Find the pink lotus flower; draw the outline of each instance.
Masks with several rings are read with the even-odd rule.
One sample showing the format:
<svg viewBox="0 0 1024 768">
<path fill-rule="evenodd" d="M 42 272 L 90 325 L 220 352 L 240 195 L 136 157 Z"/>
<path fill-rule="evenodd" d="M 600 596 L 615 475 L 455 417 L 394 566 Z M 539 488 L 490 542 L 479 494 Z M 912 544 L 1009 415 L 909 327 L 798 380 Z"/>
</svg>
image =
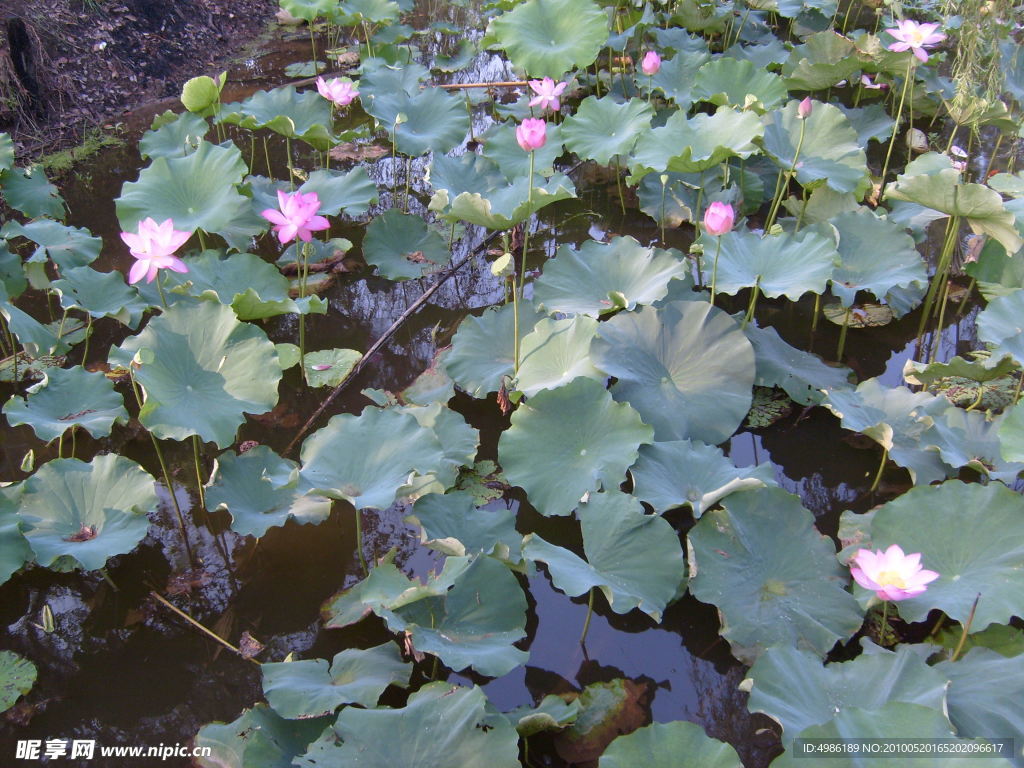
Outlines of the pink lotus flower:
<svg viewBox="0 0 1024 768">
<path fill-rule="evenodd" d="M 150 216 L 139 223 L 137 234 L 122 231 L 120 237 L 129 246 L 131 254 L 137 260 L 130 270 L 128 283 L 133 284 L 139 282 L 144 276 L 149 284 L 155 279 L 160 269 L 167 268 L 180 273 L 188 272 L 187 265 L 172 254 L 191 237 L 191 232 L 174 230 L 173 219 L 168 219 L 158 225 Z"/>
<path fill-rule="evenodd" d="M 812 102 L 809 96 L 803 99 L 799 104 L 797 110 L 797 115 L 799 119 L 806 119 L 811 115 L 813 108 Z"/>
<path fill-rule="evenodd" d="M 549 107 L 555 111 L 559 110 L 560 106 L 559 98 L 567 86 L 567 82 L 560 82 L 556 84 L 552 78 L 545 77 L 541 80 L 530 80 L 529 85 L 536 95 L 529 103 L 529 107 L 540 106 L 541 110 L 545 110 Z"/>
<path fill-rule="evenodd" d="M 888 84 L 882 83 L 875 83 L 869 74 L 862 74 L 860 81 L 863 88 L 874 90 L 885 90 L 889 88 Z"/>
<path fill-rule="evenodd" d="M 901 52 L 910 49 L 920 61 L 927 62 L 929 57 L 925 49 L 946 39 L 946 35 L 936 31 L 940 25 L 936 23 L 928 23 L 920 24 L 912 20 L 902 20 L 897 22 L 897 28 L 885 30 L 898 42 L 890 44 L 888 50 L 896 52 Z"/>
<path fill-rule="evenodd" d="M 735 212 L 732 206 L 728 204 L 716 201 L 711 203 L 705 211 L 704 218 L 704 227 L 708 234 L 715 236 L 719 236 L 728 232 L 732 229 L 735 218 Z"/>
<path fill-rule="evenodd" d="M 321 96 L 339 106 L 348 106 L 359 94 L 352 82 L 338 78 L 334 78 L 326 82 L 323 77 L 317 77 L 316 82 L 318 91 Z"/>
<path fill-rule="evenodd" d="M 921 568 L 920 553 L 906 555 L 898 545 L 893 544 L 887 550 L 874 552 L 861 548 L 852 559 L 851 572 L 855 581 L 866 589 L 874 590 L 880 600 L 900 600 L 916 596 L 926 591 L 927 584 L 940 577 L 938 573 Z"/>
<path fill-rule="evenodd" d="M 543 147 L 546 141 L 546 122 L 538 118 L 526 118 L 516 129 L 516 137 L 517 141 L 524 151 L 530 152 Z"/>
<path fill-rule="evenodd" d="M 322 216 L 316 215 L 320 207 L 319 197 L 315 192 L 307 193 L 296 192 L 288 194 L 279 189 L 278 196 L 280 210 L 266 209 L 260 213 L 274 225 L 273 229 L 276 233 L 282 245 L 289 242 L 297 237 L 305 242 L 311 242 L 312 232 L 328 229 L 330 225 L 327 219 Z"/>
<path fill-rule="evenodd" d="M 652 76 L 660 70 L 661 62 L 661 57 L 654 51 L 648 51 L 642 59 L 641 68 L 642 71 L 645 75 Z"/>
</svg>

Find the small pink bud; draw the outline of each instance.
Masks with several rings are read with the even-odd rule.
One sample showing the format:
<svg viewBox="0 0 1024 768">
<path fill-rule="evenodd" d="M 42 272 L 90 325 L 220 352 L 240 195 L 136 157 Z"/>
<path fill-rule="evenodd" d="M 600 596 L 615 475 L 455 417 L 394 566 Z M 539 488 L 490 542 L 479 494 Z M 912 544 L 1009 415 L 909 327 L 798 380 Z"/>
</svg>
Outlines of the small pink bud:
<svg viewBox="0 0 1024 768">
<path fill-rule="evenodd" d="M 803 99 L 799 104 L 797 110 L 797 115 L 799 119 L 806 119 L 811 115 L 813 107 L 810 97 L 808 96 Z"/>
<path fill-rule="evenodd" d="M 732 206 L 726 203 L 716 201 L 711 203 L 706 210 L 704 216 L 704 227 L 707 233 L 714 236 L 719 236 L 728 232 L 732 229 L 735 218 L 735 212 Z"/>
<path fill-rule="evenodd" d="M 661 57 L 654 51 L 648 51 L 643 58 L 641 66 L 642 71 L 645 75 L 652 76 L 660 70 L 661 62 Z"/>
<path fill-rule="evenodd" d="M 523 150 L 529 152 L 543 147 L 546 141 L 546 123 L 543 119 L 535 118 L 526 118 L 516 129 L 516 137 L 517 141 Z"/>
</svg>

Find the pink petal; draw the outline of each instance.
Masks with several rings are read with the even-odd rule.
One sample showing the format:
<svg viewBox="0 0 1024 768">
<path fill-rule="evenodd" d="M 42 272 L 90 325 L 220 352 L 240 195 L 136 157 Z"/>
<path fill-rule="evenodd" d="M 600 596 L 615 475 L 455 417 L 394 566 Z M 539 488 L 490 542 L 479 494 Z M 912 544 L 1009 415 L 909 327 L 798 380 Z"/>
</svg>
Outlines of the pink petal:
<svg viewBox="0 0 1024 768">
<path fill-rule="evenodd" d="M 923 62 L 927 62 L 929 58 L 928 54 L 923 47 L 918 47 L 913 49 L 913 53 L 919 60 Z"/>
<path fill-rule="evenodd" d="M 128 283 L 130 284 L 134 284 L 140 281 L 146 274 L 149 268 L 149 264 L 148 260 L 142 259 L 137 261 L 130 269 Z"/>
<path fill-rule="evenodd" d="M 905 42 L 900 41 L 892 44 L 888 46 L 888 50 L 895 52 L 902 52 L 907 50 L 910 48 L 910 44 Z"/>
<path fill-rule="evenodd" d="M 294 224 L 285 224 L 277 228 L 277 233 L 280 243 L 285 244 L 296 238 L 297 228 Z"/>
<path fill-rule="evenodd" d="M 180 273 L 187 273 L 189 270 L 185 263 L 179 258 L 171 256 L 168 263 L 165 266 L 173 271 Z"/>
<path fill-rule="evenodd" d="M 288 223 L 288 219 L 283 216 L 280 211 L 273 209 L 265 209 L 260 215 L 267 219 L 272 223 L 276 225 L 284 225 Z"/>
<path fill-rule="evenodd" d="M 121 239 L 127 244 L 132 251 L 141 251 L 145 249 L 145 242 L 139 235 L 127 232 L 121 232 L 120 235 Z"/>
<path fill-rule="evenodd" d="M 312 217 L 307 224 L 307 228 L 314 231 L 319 231 L 327 229 L 330 227 L 330 223 L 327 218 L 318 215 Z"/>
</svg>

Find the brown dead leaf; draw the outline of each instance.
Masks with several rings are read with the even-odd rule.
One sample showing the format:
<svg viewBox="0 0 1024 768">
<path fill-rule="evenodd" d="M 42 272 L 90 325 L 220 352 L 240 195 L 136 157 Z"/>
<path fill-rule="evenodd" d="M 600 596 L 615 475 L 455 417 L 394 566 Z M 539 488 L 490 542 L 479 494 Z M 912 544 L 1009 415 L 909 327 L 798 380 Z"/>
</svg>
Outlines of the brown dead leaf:
<svg viewBox="0 0 1024 768">
<path fill-rule="evenodd" d="M 244 631 L 239 641 L 239 649 L 243 658 L 252 659 L 260 654 L 264 650 L 265 646 L 253 637 L 249 631 Z"/>
</svg>

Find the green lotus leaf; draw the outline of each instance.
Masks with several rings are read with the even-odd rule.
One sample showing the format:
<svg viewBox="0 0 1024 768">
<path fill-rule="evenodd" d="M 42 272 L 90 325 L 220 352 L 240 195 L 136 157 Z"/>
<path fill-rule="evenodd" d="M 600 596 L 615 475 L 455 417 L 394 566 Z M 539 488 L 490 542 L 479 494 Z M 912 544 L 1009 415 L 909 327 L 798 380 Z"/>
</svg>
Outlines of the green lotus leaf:
<svg viewBox="0 0 1024 768">
<path fill-rule="evenodd" d="M 452 73 L 468 69 L 479 52 L 475 41 L 468 38 L 461 38 L 453 52 L 449 55 L 440 53 L 435 55 L 431 68 L 433 72 L 438 71 L 445 73 Z"/>
<path fill-rule="evenodd" d="M 401 13 L 401 7 L 393 0 L 344 0 L 331 15 L 334 22 L 346 26 L 356 26 L 364 21 L 371 24 L 390 24 L 398 20 Z"/>
<path fill-rule="evenodd" d="M 753 231 L 742 229 L 728 232 L 720 237 L 721 244 L 718 262 L 716 289 L 718 293 L 734 295 L 744 288 L 759 286 L 761 293 L 770 298 L 784 296 L 795 301 L 808 292 L 822 294 L 840 258 L 834 241 L 810 230 L 794 235 L 787 233 L 762 237 Z M 706 286 L 710 284 L 714 265 L 714 255 L 719 247 L 716 238 L 703 234 L 700 239 L 704 246 L 703 268 Z"/>
<path fill-rule="evenodd" d="M 478 554 L 493 555 L 509 564 L 515 564 L 521 561 L 522 535 L 517 532 L 515 526 L 516 513 L 504 507 L 496 509 L 478 508 L 473 496 L 468 491 L 454 491 L 444 494 L 428 494 L 417 500 L 410 515 L 405 519 L 421 526 L 421 540 L 429 547 L 446 555 L 459 557 Z"/>
<path fill-rule="evenodd" d="M 618 379 L 611 391 L 616 401 L 629 403 L 654 430 L 655 438 L 661 441 L 691 439 L 717 445 L 729 438 L 740 425 L 750 408 L 755 370 L 753 349 L 735 321 L 724 312 L 704 302 L 676 301 L 659 308 L 645 307 L 638 311 L 621 313 L 599 326 L 597 339 L 592 346 L 592 359 L 599 370 Z"/>
<path fill-rule="evenodd" d="M 747 674 L 753 682 L 748 703 L 749 710 L 766 714 L 781 725 L 783 746 L 792 750 L 794 738 L 808 727 L 826 724 L 850 706 L 874 711 L 891 702 L 907 702 L 942 711 L 945 705 L 946 676 L 937 669 L 929 666 L 913 646 L 902 645 L 895 652 L 883 651 L 862 654 L 852 661 L 823 665 L 819 655 L 793 648 L 775 647 L 766 649 Z"/>
<path fill-rule="evenodd" d="M 722 502 L 725 509 L 707 510 L 689 534 L 690 592 L 700 601 L 717 605 L 722 625 L 721 633 L 730 643 L 733 655 L 749 664 L 766 648 L 775 645 L 792 646 L 824 657 L 837 641 L 846 639 L 859 629 L 864 618 L 855 600 L 846 589 L 850 573 L 837 563 L 833 542 L 816 531 L 812 514 L 801 506 L 799 498 L 778 488 L 766 488 L 728 496 Z"/>
<path fill-rule="evenodd" d="M 789 171 L 797 157 L 796 179 L 803 186 L 814 187 L 824 184 L 839 193 L 853 193 L 860 198 L 867 186 L 868 172 L 865 152 L 858 141 L 858 135 L 843 112 L 833 105 L 814 101 L 810 116 L 802 120 L 798 114 L 799 101 L 793 100 L 781 108 L 764 115 L 764 147 L 767 155 L 784 171 Z M 803 130 L 803 143 L 799 142 Z M 798 144 L 801 150 L 797 156 Z"/>
<path fill-rule="evenodd" d="M 270 411 L 277 403 L 281 373 L 275 348 L 262 330 L 253 325 L 239 322 L 229 307 L 209 302 L 200 302 L 193 306 L 177 304 L 152 321 L 137 335 L 129 338 L 110 353 L 110 363 L 127 367 L 136 359 L 135 379 L 144 391 L 145 401 L 139 415 L 141 423 L 159 438 L 182 440 L 194 434 L 223 448 L 233 443 L 238 428 L 245 420 L 244 413 L 261 414 Z"/>
<path fill-rule="evenodd" d="M 45 355 L 65 353 L 70 347 L 68 343 L 57 336 L 54 331 L 39 322 L 9 301 L 5 285 L 0 284 L 0 314 L 6 321 L 9 329 L 17 338 L 24 351 L 29 357 L 37 359 Z"/>
<path fill-rule="evenodd" d="M 794 47 L 782 70 L 788 90 L 817 91 L 831 87 L 843 80 L 850 79 L 860 71 L 862 64 L 855 52 L 855 44 L 849 39 L 831 29 L 812 34 L 805 38 L 803 43 Z"/>
<path fill-rule="evenodd" d="M 1015 198 L 1020 198 L 1024 197 L 1024 172 L 1019 172 L 1016 174 L 1002 173 L 998 173 L 989 178 L 988 185 L 993 189 L 1002 194 Z"/>
<path fill-rule="evenodd" d="M 850 706 L 826 724 L 812 726 L 797 734 L 797 738 L 818 743 L 841 743 L 858 743 L 858 740 L 870 739 L 879 743 L 891 743 L 912 737 L 915 742 L 938 740 L 949 741 L 953 745 L 968 742 L 957 738 L 949 721 L 940 710 L 917 704 L 893 701 L 880 708 L 869 710 Z M 1011 768 L 1011 763 L 1003 758 L 989 756 L 971 757 L 971 750 L 944 757 L 930 754 L 926 757 L 899 756 L 899 765 L 910 768 Z M 891 768 L 894 762 L 891 755 L 874 755 L 859 754 L 848 756 L 827 755 L 828 768 Z M 794 751 L 787 752 L 772 762 L 772 768 L 796 768 L 819 761 Z"/>
<path fill-rule="evenodd" d="M 362 357 L 361 353 L 355 350 L 347 349 L 330 349 L 307 352 L 305 356 L 305 376 L 307 384 L 314 388 L 329 386 L 334 387 L 340 384 L 349 374 Z"/>
<path fill-rule="evenodd" d="M 688 110 L 693 102 L 692 93 L 694 81 L 697 71 L 711 59 L 706 47 L 702 50 L 680 50 L 671 59 L 663 60 L 659 71 L 651 77 L 649 83 L 652 89 L 658 89 L 682 111 Z M 638 77 L 638 82 L 641 86 L 648 85 L 643 81 L 648 78 Z"/>
<path fill-rule="evenodd" d="M 303 487 L 332 498 L 350 501 L 357 509 L 369 508 L 386 509 L 395 501 L 397 493 L 414 470 L 424 476 L 440 467 L 444 458 L 443 449 L 434 432 L 422 428 L 412 415 L 391 409 L 380 409 L 370 406 L 361 415 L 341 414 L 334 417 L 326 425 L 305 440 L 301 449 Z"/>
<path fill-rule="evenodd" d="M 451 253 L 445 240 L 435 231 L 430 228 L 421 216 L 404 213 L 397 209 L 390 209 L 373 219 L 367 227 L 363 245 L 363 255 L 368 264 L 375 266 L 379 274 L 391 280 L 404 280 L 418 278 L 436 271 L 450 261 Z"/>
<path fill-rule="evenodd" d="M 786 98 L 788 91 L 783 79 L 764 69 L 758 69 L 752 62 L 720 57 L 706 63 L 696 73 L 692 94 L 695 101 L 708 101 L 719 106 L 729 105 L 743 109 L 750 107 L 761 113 L 774 108 Z"/>
<path fill-rule="evenodd" d="M 139 141 L 139 151 L 142 157 L 150 159 L 158 157 L 176 158 L 185 156 L 196 149 L 209 131 L 210 127 L 206 119 L 191 112 L 185 112 L 155 129 L 146 132 Z M 215 98 L 214 103 L 219 100 L 219 90 Z"/>
<path fill-rule="evenodd" d="M 201 728 L 195 738 L 195 746 L 211 750 L 209 755 L 195 758 L 195 764 L 201 768 L 284 768 L 292 766 L 292 760 L 305 753 L 308 747 L 323 731 L 330 722 L 330 717 L 299 720 L 286 720 L 265 704 L 259 703 L 245 711 L 231 723 L 209 723 Z"/>
<path fill-rule="evenodd" d="M 56 187 L 49 182 L 44 171 L 38 165 L 25 168 L 13 167 L 0 173 L 0 187 L 6 204 L 31 218 L 46 216 L 56 219 L 62 219 L 65 214 L 65 204 Z"/>
<path fill-rule="evenodd" d="M 23 486 L 19 485 L 0 489 L 0 584 L 4 583 L 32 557 L 32 551 L 21 530 L 22 520 L 16 513 Z"/>
<path fill-rule="evenodd" d="M 607 748 L 598 761 L 598 768 L 636 768 L 641 765 L 650 768 L 743 768 L 740 758 L 732 746 L 708 736 L 698 724 L 684 721 L 654 723 L 617 738 Z"/>
<path fill-rule="evenodd" d="M 935 665 L 935 671 L 949 679 L 948 702 L 949 717 L 960 736 L 968 738 L 999 738 L 997 734 L 1024 734 L 1024 714 L 1019 704 L 1024 696 L 1024 669 L 1019 658 L 1010 658 L 987 648 L 978 647 L 972 649 L 957 661 L 945 661 Z"/>
<path fill-rule="evenodd" d="M 158 506 L 154 479 L 136 463 L 115 454 L 103 454 L 88 463 L 75 459 L 55 459 L 45 464 L 25 481 L 19 514 L 26 524 L 25 535 L 40 565 L 50 566 L 61 557 L 67 557 L 87 571 L 102 568 L 110 557 L 131 552 L 146 535 L 149 525 L 147 513 Z"/>
<path fill-rule="evenodd" d="M 780 387 L 794 401 L 803 405 L 819 404 L 824 397 L 823 389 L 833 391 L 851 388 L 849 381 L 852 371 L 845 366 L 835 367 L 827 365 L 816 355 L 791 346 L 783 340 L 775 329 L 770 326 L 762 329 L 750 324 L 743 330 L 754 349 L 756 370 L 755 385 L 765 387 Z"/>
<path fill-rule="evenodd" d="M 952 620 L 967 622 L 977 595 L 981 594 L 971 627 L 978 632 L 992 623 L 1007 623 L 1010 617 L 1024 613 L 1024 520 L 1020 514 L 1020 496 L 1001 484 L 978 485 L 952 480 L 937 486 L 916 487 L 876 510 L 870 525 L 871 546 L 880 550 L 897 543 L 906 553 L 920 553 L 923 567 L 939 573 L 939 578 L 929 584 L 925 593 L 899 602 L 900 615 L 908 621 L 923 621 L 931 609 L 943 610 Z"/>
<path fill-rule="evenodd" d="M 410 61 L 392 65 L 379 58 L 375 58 L 363 63 L 362 67 L 363 73 L 359 82 L 360 101 L 367 113 L 372 115 L 378 111 L 374 105 L 378 98 L 389 99 L 400 93 L 410 96 L 419 91 L 420 85 L 430 77 L 430 71 L 414 61 Z"/>
<path fill-rule="evenodd" d="M 376 186 L 362 166 L 358 166 L 346 172 L 327 169 L 313 171 L 306 182 L 297 190 L 305 194 L 316 192 L 320 202 L 319 214 L 326 216 L 334 216 L 343 211 L 350 216 L 363 216 L 370 206 L 379 200 Z M 268 207 L 277 207 L 276 197 Z"/>
<path fill-rule="evenodd" d="M 574 510 L 585 493 L 595 491 L 602 485 L 609 490 L 618 488 L 628 468 L 636 461 L 639 444 L 652 442 L 653 429 L 642 422 L 636 411 L 626 403 L 616 403 L 603 385 L 590 379 L 578 378 L 569 384 L 554 390 L 542 391 L 518 407 L 511 417 L 511 427 L 500 436 L 498 447 L 499 460 L 509 481 L 525 489 L 531 503 L 542 515 L 568 515 Z"/>
<path fill-rule="evenodd" d="M 347 649 L 335 655 L 329 667 L 326 658 L 261 664 L 263 691 L 268 702 L 277 714 L 288 719 L 302 719 L 332 714 L 341 705 L 354 703 L 369 708 L 375 707 L 380 696 L 389 685 L 408 686 L 413 664 L 403 662 L 395 643 L 389 642 L 367 649 Z"/>
<path fill-rule="evenodd" d="M 48 257 L 61 271 L 90 264 L 99 256 L 103 243 L 101 238 L 92 236 L 87 229 L 77 228 L 47 219 L 39 219 L 23 225 L 15 220 L 8 221 L 0 231 L 0 236 L 9 240 L 20 235 L 33 242 L 38 246 L 26 262 L 45 264 Z"/>
<path fill-rule="evenodd" d="M 299 92 L 291 85 L 269 90 L 259 90 L 243 102 L 223 105 L 218 115 L 219 122 L 238 125 L 251 130 L 263 128 L 271 130 L 288 138 L 301 140 L 319 150 L 324 151 L 330 148 L 334 141 L 331 129 L 332 120 L 329 102 L 314 91 Z"/>
<path fill-rule="evenodd" d="M 54 368 L 44 373 L 41 381 L 29 388 L 25 400 L 15 394 L 3 407 L 3 412 L 10 426 L 29 424 L 39 439 L 48 442 L 58 438 L 70 427 L 81 427 L 95 437 L 110 435 L 114 423 L 128 423 L 128 414 L 121 395 L 115 390 L 112 382 L 103 373 L 90 373 L 80 366 L 68 369 Z"/>
<path fill-rule="evenodd" d="M 203 298 L 209 298 L 222 304 L 231 306 L 240 320 L 261 319 L 282 314 L 299 313 L 299 306 L 288 296 L 289 282 L 273 265 L 250 253 L 234 253 L 227 255 L 220 251 L 205 250 L 201 254 L 184 259 L 189 271 L 182 277 L 182 287 L 174 290 Z"/>
<path fill-rule="evenodd" d="M 136 328 L 149 305 L 134 288 L 128 286 L 120 272 L 99 272 L 88 266 L 61 270 L 62 277 L 52 282 L 52 288 L 59 294 L 61 307 L 65 309 L 77 308 L 89 313 L 93 318 L 112 317 L 132 328 Z"/>
<path fill-rule="evenodd" d="M 861 382 L 856 389 L 829 389 L 823 405 L 841 419 L 844 428 L 866 435 L 887 450 L 889 458 L 909 471 L 912 479 L 917 485 L 925 485 L 946 478 L 952 471 L 940 458 L 937 451 L 927 450 L 927 442 L 922 438 L 949 405 L 948 401 L 925 392 L 913 393 L 905 387 L 887 388 L 876 377 Z"/>
<path fill-rule="evenodd" d="M 686 504 L 691 506 L 695 518 L 699 518 L 705 511 L 732 493 L 776 485 L 773 467 L 769 462 L 756 467 L 735 467 L 719 448 L 690 440 L 679 440 L 641 446 L 637 463 L 630 470 L 634 483 L 634 495 L 639 499 L 652 505 L 658 513 Z"/>
<path fill-rule="evenodd" d="M 0 132 L 0 173 L 10 170 L 13 166 L 15 155 L 13 141 L 9 133 L 5 132 Z"/>
<path fill-rule="evenodd" d="M 595 319 L 582 315 L 560 320 L 540 319 L 531 331 L 522 338 L 520 352 L 520 367 L 514 386 L 529 397 L 545 389 L 553 389 L 567 384 L 579 376 L 583 376 L 601 381 L 605 378 L 594 366 L 590 358 L 591 343 L 597 332 L 598 324 Z"/>
<path fill-rule="evenodd" d="M 922 439 L 932 450 L 937 449 L 943 461 L 954 468 L 969 467 L 990 478 L 1012 484 L 1024 468 L 1024 463 L 1012 463 L 1003 460 L 999 433 L 1004 416 L 997 416 L 990 419 L 983 413 L 976 411 L 971 412 L 955 407 L 947 409 L 940 415 Z"/>
<path fill-rule="evenodd" d="M 577 68 L 584 69 L 595 61 L 608 36 L 609 28 L 607 15 L 599 6 L 589 0 L 528 0 L 490 21 L 483 43 L 489 47 L 500 47 L 506 52 L 513 65 L 524 70 L 531 77 L 548 77 L 559 79 L 567 72 Z"/>
<path fill-rule="evenodd" d="M 334 728 L 342 743 L 331 751 L 327 760 L 319 759 L 315 765 L 329 765 L 341 768 L 437 768 L 441 766 L 458 766 L 462 768 L 520 768 L 517 732 L 504 717 L 490 714 L 484 691 L 476 687 L 467 688 L 438 683 L 426 686 L 412 696 L 405 708 L 365 710 L 347 707 L 339 716 Z M 298 763 L 301 768 L 314 765 Z"/>
<path fill-rule="evenodd" d="M 344 628 L 356 623 L 376 610 L 398 600 L 404 595 L 414 599 L 443 595 L 451 586 L 455 577 L 462 573 L 468 564 L 469 558 L 447 558 L 440 574 L 425 584 L 409 579 L 393 564 L 398 549 L 392 549 L 376 562 L 367 577 L 353 586 L 336 593 L 323 604 L 321 611 L 326 629 Z"/>
<path fill-rule="evenodd" d="M 159 223 L 172 218 L 175 230 L 186 231 L 201 229 L 207 232 L 219 232 L 227 227 L 244 212 L 249 211 L 250 201 L 235 189 L 248 170 L 239 150 L 233 144 L 229 148 L 202 142 L 194 153 L 182 158 L 158 157 L 140 173 L 138 182 L 124 183 L 120 197 L 115 201 L 118 218 L 124 231 L 135 232 L 141 219 L 150 217 Z"/>
<path fill-rule="evenodd" d="M 1024 290 L 1018 290 L 1006 295 L 993 298 L 988 305 L 977 317 L 977 331 L 979 340 L 995 346 L 992 358 L 997 358 L 1003 355 L 1010 355 L 1019 364 L 1024 365 L 1024 331 L 1021 327 L 1020 319 L 1024 310 Z"/>
<path fill-rule="evenodd" d="M 331 510 L 332 502 L 322 496 L 301 494 L 293 482 L 282 484 L 273 480 L 297 476 L 297 463 L 282 458 L 265 446 L 258 446 L 238 455 L 230 451 L 222 454 L 216 460 L 210 482 L 206 487 L 206 499 L 209 510 L 226 509 L 231 517 L 231 529 L 241 536 L 262 537 L 269 528 L 282 526 L 291 518 L 302 524 L 318 523 L 326 519 Z"/>
<path fill-rule="evenodd" d="M 446 349 L 437 353 L 429 366 L 421 372 L 413 382 L 401 392 L 401 400 L 406 403 L 416 405 L 432 405 L 436 403 L 445 404 L 454 396 L 454 383 L 445 370 L 445 365 L 450 350 Z"/>
<path fill-rule="evenodd" d="M 956 355 L 946 363 L 926 363 L 909 360 L 904 364 L 903 375 L 905 381 L 910 384 L 923 387 L 933 394 L 940 394 L 959 407 L 967 409 L 977 408 L 982 413 L 988 410 L 998 414 L 1009 408 L 1014 403 L 1019 367 L 1011 357 L 996 358 L 982 357 L 970 362 Z"/>
<path fill-rule="evenodd" d="M 469 315 L 463 319 L 452 341 L 452 348 L 445 362 L 445 370 L 459 387 L 474 397 L 483 398 L 490 392 L 499 391 L 504 377 L 514 375 L 514 338 L 515 314 L 513 304 L 507 304 L 499 308 L 486 310 L 481 316 Z M 519 326 L 521 337 L 527 335 L 541 316 L 529 305 L 520 307 Z"/>
<path fill-rule="evenodd" d="M 640 210 L 652 218 L 661 226 L 667 228 L 675 228 L 686 222 L 694 223 L 696 219 L 694 213 L 696 209 L 698 193 L 702 186 L 701 182 L 716 169 L 711 169 L 700 174 L 666 173 L 660 174 L 648 173 L 643 176 L 637 188 L 637 194 Z"/>
<path fill-rule="evenodd" d="M 976 647 L 990 649 L 1007 658 L 1024 655 L 1024 630 L 1007 625 L 993 624 L 983 631 L 968 634 L 962 648 L 965 653 Z M 925 642 L 936 645 L 949 652 L 944 655 L 949 656 L 959 645 L 964 629 L 954 624 L 943 627 L 938 633 L 929 635 Z"/>
<path fill-rule="evenodd" d="M 544 562 L 556 587 L 570 596 L 580 596 L 595 587 L 601 590 L 613 611 L 624 615 L 637 607 L 660 623 L 662 612 L 674 598 L 685 575 L 684 557 L 676 534 L 668 522 L 659 516 L 645 514 L 639 500 L 615 490 L 590 495 L 589 501 L 579 506 L 576 512 L 581 524 L 585 560 L 565 548 L 551 544 L 534 533 L 524 538 L 523 553 L 528 560 Z"/>
<path fill-rule="evenodd" d="M 585 160 L 592 160 L 602 165 L 608 165 L 614 157 L 630 153 L 639 136 L 649 128 L 654 111 L 648 103 L 636 98 L 620 103 L 611 96 L 600 98 L 590 96 L 582 101 L 574 113 L 563 122 L 562 133 L 566 147 Z"/>
<path fill-rule="evenodd" d="M 0 651 L 0 713 L 5 712 L 15 704 L 20 696 L 29 692 L 35 683 L 37 676 L 37 669 L 32 662 L 11 651 Z"/>
<path fill-rule="evenodd" d="M 916 249 L 913 238 L 908 235 L 903 228 L 861 206 L 857 211 L 841 214 L 831 219 L 831 223 L 839 235 L 837 248 L 842 261 L 832 274 L 832 293 L 837 296 L 845 308 L 853 305 L 858 290 L 867 291 L 882 301 L 893 288 L 907 288 L 914 284 L 926 284 L 928 278 L 925 263 Z"/>
<path fill-rule="evenodd" d="M 19 256 L 7 249 L 4 245 L 0 244 L 0 284 L 9 297 L 17 297 L 25 290 L 28 284 L 22 262 Z"/>
<path fill-rule="evenodd" d="M 663 126 L 645 132 L 640 136 L 630 161 L 631 183 L 635 183 L 647 173 L 668 171 L 689 173 L 702 171 L 718 165 L 731 157 L 747 158 L 759 150 L 753 142 L 763 136 L 763 128 L 755 113 L 738 111 L 730 107 L 722 107 L 713 115 L 698 114 L 689 120 L 681 110 L 672 114 Z"/>
<path fill-rule="evenodd" d="M 999 436 L 1002 447 L 1002 457 L 1008 461 L 1024 461 L 1024 407 L 1018 403 L 1007 414 L 999 429 Z"/>
<path fill-rule="evenodd" d="M 433 431 L 442 447 L 443 459 L 437 466 L 412 478 L 398 490 L 398 497 L 403 500 L 414 499 L 426 493 L 443 493 L 454 485 L 460 468 L 471 463 L 475 457 L 479 446 L 479 433 L 466 423 L 462 415 L 448 408 L 441 402 L 425 406 L 407 405 L 399 409 L 414 416 L 422 429 Z"/>
<path fill-rule="evenodd" d="M 546 130 L 546 140 L 544 146 L 531 153 L 523 150 L 516 138 L 516 125 L 509 120 L 492 126 L 482 137 L 483 145 L 482 155 L 493 161 L 508 180 L 513 181 L 529 174 L 532 153 L 535 175 L 547 178 L 555 175 L 555 161 L 563 152 L 563 133 L 561 125 L 549 124 Z"/>
<path fill-rule="evenodd" d="M 633 309 L 639 304 L 650 304 L 666 296 L 670 281 L 688 277 L 688 266 L 678 251 L 644 247 L 631 237 L 615 237 L 608 243 L 588 240 L 577 251 L 565 245 L 559 248 L 557 258 L 545 264 L 542 276 L 535 282 L 534 302 L 549 313 L 583 314 L 595 317 L 621 309 Z"/>
<path fill-rule="evenodd" d="M 569 178 L 558 173 L 546 180 L 538 175 L 533 180 L 534 186 L 530 197 L 528 174 L 522 175 L 509 182 L 491 160 L 468 153 L 457 159 L 435 154 L 429 171 L 431 183 L 436 190 L 430 204 L 430 209 L 449 221 L 462 221 L 492 229 L 507 229 L 525 220 L 545 206 L 575 196 L 575 187 Z"/>
<path fill-rule="evenodd" d="M 908 164 L 903 174 L 897 177 L 897 181 L 886 188 L 885 199 L 915 203 L 949 216 L 964 218 L 975 233 L 989 235 L 1001 243 L 1010 255 L 1024 247 L 1024 241 L 1015 229 L 1013 213 L 1006 209 L 999 193 L 985 185 L 961 182 L 961 174 L 952 167 L 952 161 L 948 156 L 935 153 L 926 153 Z"/>
<path fill-rule="evenodd" d="M 578 717 L 581 707 L 578 698 L 568 702 L 556 695 L 550 694 L 545 696 L 536 707 L 522 706 L 505 715 L 516 728 L 521 737 L 527 738 L 532 735 L 545 731 L 559 731 L 572 724 Z"/>
<path fill-rule="evenodd" d="M 837 104 L 858 134 L 858 143 L 865 148 L 871 139 L 881 142 L 889 140 L 895 125 L 894 119 L 890 117 L 881 104 L 874 104 L 861 108 L 848 108 L 840 104 Z"/>
<path fill-rule="evenodd" d="M 372 102 L 370 113 L 379 120 L 392 136 L 398 151 L 409 156 L 417 156 L 429 152 L 446 153 L 463 142 L 469 130 L 469 119 L 463 99 L 437 87 L 431 87 L 417 92 L 410 96 L 400 92 L 378 97 Z M 403 118 L 398 121 L 399 114 Z"/>
</svg>

